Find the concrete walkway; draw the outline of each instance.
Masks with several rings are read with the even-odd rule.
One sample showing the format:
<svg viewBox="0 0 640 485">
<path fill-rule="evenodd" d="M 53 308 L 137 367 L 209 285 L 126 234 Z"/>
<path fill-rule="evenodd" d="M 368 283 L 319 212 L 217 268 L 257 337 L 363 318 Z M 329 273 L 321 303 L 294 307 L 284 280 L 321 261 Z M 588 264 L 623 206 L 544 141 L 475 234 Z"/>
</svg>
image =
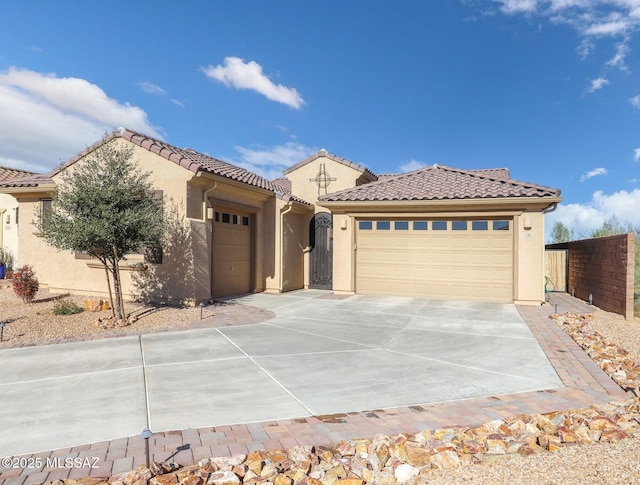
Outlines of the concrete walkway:
<svg viewBox="0 0 640 485">
<path fill-rule="evenodd" d="M 0 455 L 25 453 L 45 449 L 62 448 L 28 456 L 45 459 L 53 457 L 96 457 L 99 468 L 38 467 L 18 470 L 0 468 L 0 478 L 11 484 L 90 475 L 103 477 L 144 463 L 144 441 L 136 436 L 146 424 L 144 393 L 134 389 L 144 388 L 143 365 L 133 357 L 143 355 L 150 398 L 151 459 L 189 464 L 206 456 L 242 453 L 256 449 L 290 447 L 299 444 L 330 445 L 342 439 L 454 425 L 474 425 L 506 415 L 582 407 L 627 396 L 547 317 L 550 307 L 520 307 L 527 326 L 513 306 L 357 296 L 343 299 L 321 292 L 298 292 L 285 295 L 249 295 L 241 301 L 273 310 L 278 317 L 262 324 L 118 339 L 121 352 L 106 351 L 101 342 L 83 355 L 79 348 L 56 350 L 57 362 L 30 354 L 29 362 L 41 362 L 27 381 L 17 357 L 0 387 L 24 406 L 9 408 L 10 419 L 16 419 L 18 410 L 29 416 L 16 425 L 16 421 L 0 422 L 1 444 L 10 443 L 11 448 Z M 41 414 L 58 401 L 72 417 L 56 430 L 32 410 L 35 406 Z M 86 439 L 72 433 L 101 430 L 125 435 Z M 69 364 L 71 358 L 79 371 L 89 364 L 92 370 L 61 376 L 59 370 Z M 93 414 L 74 411 L 94 402 Z M 39 448 L 23 451 L 12 451 L 36 442 Z M 59 444 L 46 446 L 44 439 L 57 439 Z M 94 380 L 102 389 L 89 387 Z M 39 390 L 29 395 L 28 387 Z"/>
</svg>

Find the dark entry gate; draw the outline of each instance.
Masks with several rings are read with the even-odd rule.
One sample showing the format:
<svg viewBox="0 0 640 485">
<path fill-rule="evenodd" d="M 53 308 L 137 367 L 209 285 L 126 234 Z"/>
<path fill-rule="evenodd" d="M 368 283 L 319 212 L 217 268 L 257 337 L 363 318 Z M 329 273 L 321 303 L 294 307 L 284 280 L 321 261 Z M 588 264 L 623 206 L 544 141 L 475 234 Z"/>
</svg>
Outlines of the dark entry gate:
<svg viewBox="0 0 640 485">
<path fill-rule="evenodd" d="M 310 278 L 309 287 L 317 289 L 332 289 L 332 257 L 333 239 L 332 218 L 331 214 L 322 212 L 315 215 L 310 223 L 310 244 L 311 248 L 310 257 Z"/>
</svg>

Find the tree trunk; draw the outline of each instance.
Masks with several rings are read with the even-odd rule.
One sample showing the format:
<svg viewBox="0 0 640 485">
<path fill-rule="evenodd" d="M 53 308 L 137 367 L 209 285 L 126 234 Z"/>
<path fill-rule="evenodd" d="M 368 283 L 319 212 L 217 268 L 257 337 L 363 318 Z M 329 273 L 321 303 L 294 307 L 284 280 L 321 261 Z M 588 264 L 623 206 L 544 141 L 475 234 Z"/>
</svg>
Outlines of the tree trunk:
<svg viewBox="0 0 640 485">
<path fill-rule="evenodd" d="M 122 288 L 119 269 L 119 260 L 116 246 L 113 247 L 114 257 L 114 264 L 113 269 L 114 283 L 115 297 L 119 310 L 117 319 L 125 320 L 126 319 L 126 315 L 124 307 L 124 301 L 122 292 Z"/>
<path fill-rule="evenodd" d="M 116 316 L 115 312 L 113 296 L 108 266 L 106 261 L 107 260 L 103 261 L 102 262 L 104 266 L 107 283 L 109 294 L 109 301 L 113 319 L 116 320 Z"/>
</svg>

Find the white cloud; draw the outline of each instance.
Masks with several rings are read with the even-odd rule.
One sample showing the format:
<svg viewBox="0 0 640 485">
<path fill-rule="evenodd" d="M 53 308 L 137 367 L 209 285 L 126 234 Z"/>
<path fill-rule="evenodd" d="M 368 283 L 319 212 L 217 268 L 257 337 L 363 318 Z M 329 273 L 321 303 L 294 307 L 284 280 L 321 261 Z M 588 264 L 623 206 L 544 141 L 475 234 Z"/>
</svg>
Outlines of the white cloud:
<svg viewBox="0 0 640 485">
<path fill-rule="evenodd" d="M 629 101 L 634 108 L 639 109 L 640 109 L 640 95 L 637 95 L 629 99 Z"/>
<path fill-rule="evenodd" d="M 146 81 L 142 82 L 138 83 L 138 84 L 142 91 L 148 94 L 162 95 L 166 95 L 166 91 L 164 89 L 157 85 L 153 83 Z"/>
<path fill-rule="evenodd" d="M 609 84 L 609 82 L 606 78 L 600 77 L 593 80 L 591 80 L 589 88 L 587 90 L 588 93 L 592 93 L 603 88 L 605 86 Z"/>
<path fill-rule="evenodd" d="M 605 175 L 607 174 L 607 169 L 605 168 L 596 168 L 582 175 L 580 179 L 581 182 L 588 179 L 596 176 Z"/>
<path fill-rule="evenodd" d="M 636 162 L 640 160 L 640 148 L 636 148 L 634 151 L 634 159 Z"/>
<path fill-rule="evenodd" d="M 235 157 L 231 157 L 230 162 L 259 174 L 266 178 L 271 179 L 282 176 L 282 171 L 287 168 L 307 158 L 313 154 L 319 151 L 319 148 L 311 147 L 301 144 L 293 142 L 289 142 L 279 145 L 267 147 L 261 146 L 249 148 L 238 146 L 234 147 L 236 151 L 240 154 L 240 158 Z"/>
<path fill-rule="evenodd" d="M 413 159 L 401 165 L 398 166 L 400 172 L 408 172 L 420 169 L 427 166 L 427 164 L 423 162 L 418 160 Z"/>
<path fill-rule="evenodd" d="M 576 31 L 581 38 L 577 51 L 580 58 L 585 59 L 595 48 L 594 40 L 609 37 L 623 40 L 616 44 L 615 51 L 605 65 L 606 69 L 612 67 L 627 71 L 625 60 L 630 52 L 629 44 L 633 35 L 640 31 L 640 0 L 492 0 L 505 15 L 525 15 L 529 17 L 536 15 L 547 18 L 551 23 L 568 25 Z M 600 89 L 602 85 L 592 85 L 590 92 Z"/>
<path fill-rule="evenodd" d="M 538 0 L 497 0 L 501 5 L 502 3 L 501 9 L 506 13 L 518 13 L 527 12 L 531 13 L 536 11 L 538 6 Z"/>
<path fill-rule="evenodd" d="M 0 71 L 0 160 L 12 167 L 36 171 L 48 171 L 79 152 L 119 126 L 124 126 L 157 137 L 161 137 L 156 128 L 150 124 L 144 111 L 127 103 L 123 104 L 111 98 L 98 86 L 80 78 L 60 78 L 52 74 L 44 74 L 28 70 L 12 67 L 5 71 Z"/>
<path fill-rule="evenodd" d="M 606 62 L 606 65 L 613 67 L 617 67 L 621 70 L 628 71 L 625 61 L 626 56 L 630 53 L 630 48 L 626 42 L 622 42 L 616 45 L 616 52 L 610 60 Z"/>
<path fill-rule="evenodd" d="M 267 76 L 262 72 L 262 66 L 253 61 L 245 63 L 244 59 L 236 57 L 225 57 L 223 65 L 213 66 L 208 66 L 202 69 L 206 76 L 222 83 L 228 87 L 233 87 L 237 89 L 247 89 L 255 91 L 263 95 L 269 99 L 289 106 L 295 109 L 300 109 L 305 103 L 303 98 L 296 89 L 287 87 L 280 84 L 276 84 Z"/>
<path fill-rule="evenodd" d="M 547 241 L 554 222 L 559 221 L 575 232 L 578 237 L 588 237 L 589 233 L 601 226 L 604 221 L 614 216 L 623 224 L 630 223 L 634 226 L 640 226 L 640 188 L 629 191 L 624 190 L 608 195 L 599 190 L 594 193 L 590 202 L 585 204 L 560 204 L 556 211 L 549 213 L 546 217 L 545 227 Z"/>
</svg>

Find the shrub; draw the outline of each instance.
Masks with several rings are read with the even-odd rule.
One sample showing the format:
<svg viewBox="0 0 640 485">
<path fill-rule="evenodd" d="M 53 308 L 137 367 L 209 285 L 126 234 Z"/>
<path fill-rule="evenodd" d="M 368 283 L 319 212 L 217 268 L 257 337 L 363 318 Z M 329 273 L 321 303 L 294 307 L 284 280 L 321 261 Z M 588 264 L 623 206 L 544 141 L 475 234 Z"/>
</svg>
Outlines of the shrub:
<svg viewBox="0 0 640 485">
<path fill-rule="evenodd" d="M 39 283 L 32 268 L 27 265 L 26 264 L 12 274 L 12 285 L 14 293 L 26 303 L 32 302 L 39 288 Z"/>
<path fill-rule="evenodd" d="M 71 315 L 80 313 L 84 311 L 82 307 L 78 306 L 76 303 L 71 300 L 64 298 L 58 298 L 54 303 L 52 311 L 53 315 Z"/>
</svg>

